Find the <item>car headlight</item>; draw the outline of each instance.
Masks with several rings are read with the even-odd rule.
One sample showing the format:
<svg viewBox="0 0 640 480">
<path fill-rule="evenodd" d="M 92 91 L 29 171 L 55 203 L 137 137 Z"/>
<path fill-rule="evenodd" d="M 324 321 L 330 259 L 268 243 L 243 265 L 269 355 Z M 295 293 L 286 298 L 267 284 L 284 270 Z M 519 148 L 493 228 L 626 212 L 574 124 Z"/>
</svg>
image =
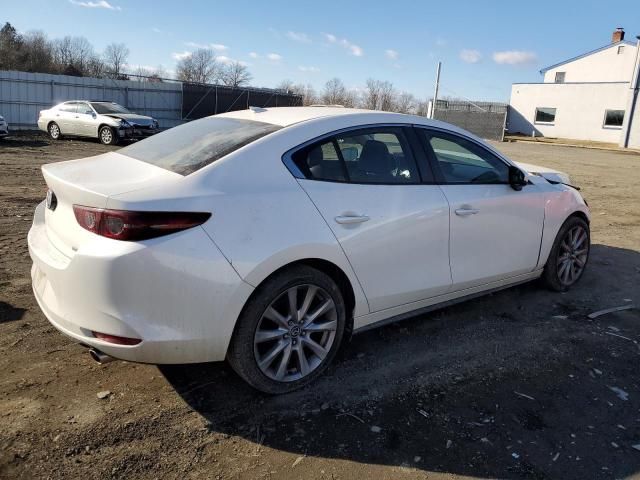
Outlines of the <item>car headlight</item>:
<svg viewBox="0 0 640 480">
<path fill-rule="evenodd" d="M 0 115 L 0 121 L 4 121 L 4 117 Z"/>
<path fill-rule="evenodd" d="M 131 124 L 127 121 L 123 119 L 122 118 L 120 122 L 120 126 L 124 128 L 128 128 L 131 127 Z"/>
</svg>

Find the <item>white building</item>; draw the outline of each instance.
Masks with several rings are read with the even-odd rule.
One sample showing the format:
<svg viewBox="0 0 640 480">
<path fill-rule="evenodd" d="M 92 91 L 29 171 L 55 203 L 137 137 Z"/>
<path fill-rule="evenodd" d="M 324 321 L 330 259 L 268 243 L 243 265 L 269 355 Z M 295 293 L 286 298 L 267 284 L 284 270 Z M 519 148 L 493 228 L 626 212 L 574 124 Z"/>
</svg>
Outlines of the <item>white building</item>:
<svg viewBox="0 0 640 480">
<path fill-rule="evenodd" d="M 543 83 L 518 83 L 512 85 L 507 132 L 548 137 L 607 142 L 640 149 L 640 103 L 638 96 L 640 61 L 640 37 L 637 43 L 625 41 L 623 29 L 618 28 L 613 34 L 611 43 L 600 48 L 543 69 L 540 73 L 544 76 Z"/>
</svg>

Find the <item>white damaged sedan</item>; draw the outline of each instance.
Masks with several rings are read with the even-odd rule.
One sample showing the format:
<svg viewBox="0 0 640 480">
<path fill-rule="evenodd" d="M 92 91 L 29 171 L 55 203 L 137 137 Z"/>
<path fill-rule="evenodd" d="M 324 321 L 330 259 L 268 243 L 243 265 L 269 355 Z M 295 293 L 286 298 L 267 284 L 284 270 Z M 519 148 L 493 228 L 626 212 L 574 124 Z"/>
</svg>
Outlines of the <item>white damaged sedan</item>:
<svg viewBox="0 0 640 480">
<path fill-rule="evenodd" d="M 563 291 L 575 284 L 584 272 L 590 250 L 589 207 L 565 174 L 529 165 L 518 166 L 489 145 L 455 126 L 415 116 L 331 107 L 248 109 L 193 121 L 117 151 L 84 159 L 45 165 L 41 168 L 49 189 L 46 200 L 38 206 L 28 238 L 34 294 L 47 319 L 63 333 L 91 347 L 93 357 L 103 362 L 113 358 L 160 364 L 228 360 L 238 374 L 257 389 L 280 394 L 307 384 L 323 372 L 350 333 L 541 277 L 552 290 Z"/>
</svg>

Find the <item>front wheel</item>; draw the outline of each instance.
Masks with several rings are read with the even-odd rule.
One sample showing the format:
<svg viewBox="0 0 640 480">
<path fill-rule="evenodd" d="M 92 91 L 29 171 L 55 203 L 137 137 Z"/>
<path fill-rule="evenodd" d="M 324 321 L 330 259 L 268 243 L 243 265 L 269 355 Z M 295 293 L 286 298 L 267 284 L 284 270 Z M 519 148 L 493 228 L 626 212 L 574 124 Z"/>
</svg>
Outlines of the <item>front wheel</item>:
<svg viewBox="0 0 640 480">
<path fill-rule="evenodd" d="M 99 134 L 99 138 L 102 144 L 107 145 L 116 145 L 118 142 L 118 138 L 116 133 L 112 127 L 104 126 L 100 128 Z"/>
<path fill-rule="evenodd" d="M 544 269 L 543 281 L 550 289 L 561 292 L 566 291 L 580 279 L 584 272 L 590 254 L 590 232 L 588 223 L 580 217 L 571 216 L 563 225 L 558 233 Z"/>
<path fill-rule="evenodd" d="M 341 342 L 345 330 L 346 314 L 344 299 L 336 283 L 325 273 L 307 266 L 294 266 L 276 274 L 259 287 L 242 312 L 232 339 L 227 357 L 233 369 L 246 381 L 255 388 L 266 393 L 275 394 L 290 392 L 307 384 L 319 376 L 333 360 Z"/>
</svg>

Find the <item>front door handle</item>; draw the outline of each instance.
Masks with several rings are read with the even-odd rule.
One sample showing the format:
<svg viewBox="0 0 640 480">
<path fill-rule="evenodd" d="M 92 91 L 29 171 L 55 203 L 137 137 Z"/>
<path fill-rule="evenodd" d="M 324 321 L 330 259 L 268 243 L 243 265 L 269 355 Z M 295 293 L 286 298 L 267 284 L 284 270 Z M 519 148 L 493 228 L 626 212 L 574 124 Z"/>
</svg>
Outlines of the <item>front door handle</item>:
<svg viewBox="0 0 640 480">
<path fill-rule="evenodd" d="M 367 221 L 371 218 L 366 215 L 345 215 L 343 216 L 336 216 L 335 221 L 340 224 L 355 224 L 362 223 Z"/>
<path fill-rule="evenodd" d="M 466 216 L 473 215 L 479 213 L 479 209 L 464 208 L 460 208 L 462 209 L 457 209 L 455 210 L 455 214 L 459 216 Z"/>
</svg>

